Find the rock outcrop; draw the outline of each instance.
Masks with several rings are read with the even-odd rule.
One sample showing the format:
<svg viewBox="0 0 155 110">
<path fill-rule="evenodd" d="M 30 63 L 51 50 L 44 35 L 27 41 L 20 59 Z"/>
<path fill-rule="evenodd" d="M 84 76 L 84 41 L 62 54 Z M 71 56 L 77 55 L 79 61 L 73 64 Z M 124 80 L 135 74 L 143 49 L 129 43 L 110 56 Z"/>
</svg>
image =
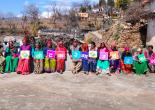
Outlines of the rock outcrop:
<svg viewBox="0 0 155 110">
<path fill-rule="evenodd" d="M 102 42 L 104 42 L 108 44 L 109 45 L 113 42 L 115 41 L 119 48 L 123 48 L 124 46 L 128 46 L 134 48 L 136 48 L 142 46 L 141 36 L 139 30 L 139 26 L 136 26 L 132 27 L 128 24 L 122 21 L 116 21 L 109 29 L 105 30 L 100 30 L 95 32 L 96 33 L 98 32 L 98 34 L 92 34 L 95 33 L 93 32 L 88 33 L 85 37 L 86 38 L 85 41 L 88 42 L 93 41 L 97 43 L 95 44 L 98 44 Z M 102 36 L 102 38 L 99 37 Z"/>
</svg>

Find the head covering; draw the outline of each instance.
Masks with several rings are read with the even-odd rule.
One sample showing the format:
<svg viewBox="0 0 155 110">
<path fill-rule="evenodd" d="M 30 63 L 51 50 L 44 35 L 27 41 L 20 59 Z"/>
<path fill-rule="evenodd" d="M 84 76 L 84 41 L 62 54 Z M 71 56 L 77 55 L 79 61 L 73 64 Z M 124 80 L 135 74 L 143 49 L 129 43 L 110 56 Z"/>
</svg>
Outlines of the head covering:
<svg viewBox="0 0 155 110">
<path fill-rule="evenodd" d="M 138 53 L 139 52 L 143 50 L 140 48 L 137 49 Z"/>
<path fill-rule="evenodd" d="M 111 44 L 111 46 L 116 46 L 116 42 L 114 40 Z"/>
<path fill-rule="evenodd" d="M 81 47 L 82 49 L 82 51 L 88 51 L 88 44 L 87 43 L 83 43 Z"/>
<path fill-rule="evenodd" d="M 47 39 L 47 44 L 51 44 L 52 42 L 52 40 L 50 38 L 48 41 Z"/>
<path fill-rule="evenodd" d="M 130 50 L 129 47 L 125 47 L 124 50 L 125 51 L 129 51 Z"/>
</svg>

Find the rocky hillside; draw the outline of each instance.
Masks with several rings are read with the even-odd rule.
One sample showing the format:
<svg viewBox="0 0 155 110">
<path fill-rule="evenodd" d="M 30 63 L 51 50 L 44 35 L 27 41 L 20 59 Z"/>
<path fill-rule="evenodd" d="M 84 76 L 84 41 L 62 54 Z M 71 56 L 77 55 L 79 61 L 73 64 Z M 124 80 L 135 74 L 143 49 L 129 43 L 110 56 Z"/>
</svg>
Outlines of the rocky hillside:
<svg viewBox="0 0 155 110">
<path fill-rule="evenodd" d="M 97 34 L 93 35 L 94 32 L 92 32 L 88 33 L 85 37 L 86 42 L 95 41 L 97 45 L 98 44 L 102 42 L 104 42 L 110 45 L 111 43 L 115 41 L 120 49 L 121 48 L 122 48 L 127 45 L 127 46 L 135 48 L 140 47 L 142 44 L 141 38 L 139 30 L 139 26 L 138 25 L 133 27 L 132 27 L 128 24 L 120 21 L 116 21 L 109 29 L 103 31 L 103 30 L 96 31 L 99 33 Z M 103 37 L 101 39 L 99 35 L 99 34 Z"/>
</svg>

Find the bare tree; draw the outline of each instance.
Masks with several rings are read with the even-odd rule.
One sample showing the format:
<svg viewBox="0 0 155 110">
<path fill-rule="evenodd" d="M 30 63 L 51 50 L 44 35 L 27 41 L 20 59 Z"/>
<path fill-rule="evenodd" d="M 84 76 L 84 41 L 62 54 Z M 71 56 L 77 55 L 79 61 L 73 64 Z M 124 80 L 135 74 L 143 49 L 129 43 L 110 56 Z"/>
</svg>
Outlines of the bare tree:
<svg viewBox="0 0 155 110">
<path fill-rule="evenodd" d="M 50 14 L 51 12 L 50 20 L 50 24 L 51 22 L 54 26 L 55 28 L 56 26 L 57 19 L 58 20 L 60 20 L 62 15 L 61 12 L 61 8 L 55 3 L 51 3 L 48 8 L 49 12 Z"/>
<path fill-rule="evenodd" d="M 72 29 L 78 29 L 79 27 L 79 21 L 78 12 L 76 10 L 72 9 L 69 10 L 68 19 L 68 28 L 71 32 Z"/>
<path fill-rule="evenodd" d="M 29 23 L 31 30 L 32 35 L 36 36 L 40 26 L 39 15 L 39 9 L 36 5 L 32 4 L 30 4 L 24 7 L 23 18 L 23 23 L 26 24 L 24 23 Z"/>
</svg>

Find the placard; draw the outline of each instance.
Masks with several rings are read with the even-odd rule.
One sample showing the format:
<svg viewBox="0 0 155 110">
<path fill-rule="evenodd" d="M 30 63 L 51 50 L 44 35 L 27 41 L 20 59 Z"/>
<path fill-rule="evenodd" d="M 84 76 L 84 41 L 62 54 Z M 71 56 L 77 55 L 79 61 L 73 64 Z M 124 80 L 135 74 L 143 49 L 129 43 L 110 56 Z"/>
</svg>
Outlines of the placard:
<svg viewBox="0 0 155 110">
<path fill-rule="evenodd" d="M 155 65 L 155 58 L 151 58 L 150 61 L 150 63 L 148 64 Z"/>
<path fill-rule="evenodd" d="M 65 59 L 65 51 L 57 51 L 56 54 L 57 55 L 57 59 Z"/>
<path fill-rule="evenodd" d="M 34 58 L 39 60 L 44 59 L 43 51 L 35 51 L 34 54 Z"/>
<path fill-rule="evenodd" d="M 30 51 L 28 50 L 21 50 L 20 54 L 20 58 L 23 59 L 29 59 L 30 55 Z"/>
<path fill-rule="evenodd" d="M 108 52 L 104 52 L 106 51 L 104 49 L 100 50 L 100 52 L 99 59 L 102 60 L 108 60 Z"/>
<path fill-rule="evenodd" d="M 48 50 L 47 53 L 47 57 L 51 59 L 54 59 L 56 55 L 55 53 L 56 52 L 52 50 Z"/>
<path fill-rule="evenodd" d="M 117 51 L 113 51 L 115 52 L 110 52 L 110 55 L 112 60 L 116 60 L 119 59 L 119 52 Z"/>
<path fill-rule="evenodd" d="M 72 51 L 72 59 L 75 60 L 79 60 L 81 57 L 81 52 L 79 51 Z"/>
<path fill-rule="evenodd" d="M 124 64 L 129 64 L 129 65 L 133 64 L 133 57 L 125 57 L 124 60 Z"/>
<path fill-rule="evenodd" d="M 144 54 L 140 54 L 139 56 L 138 54 L 138 58 L 141 63 L 142 61 L 142 63 L 147 61 Z"/>
<path fill-rule="evenodd" d="M 82 52 L 81 55 L 81 59 L 86 60 L 88 60 L 88 52 Z"/>
<path fill-rule="evenodd" d="M 89 51 L 89 57 L 92 58 L 97 58 L 97 51 Z"/>
</svg>

